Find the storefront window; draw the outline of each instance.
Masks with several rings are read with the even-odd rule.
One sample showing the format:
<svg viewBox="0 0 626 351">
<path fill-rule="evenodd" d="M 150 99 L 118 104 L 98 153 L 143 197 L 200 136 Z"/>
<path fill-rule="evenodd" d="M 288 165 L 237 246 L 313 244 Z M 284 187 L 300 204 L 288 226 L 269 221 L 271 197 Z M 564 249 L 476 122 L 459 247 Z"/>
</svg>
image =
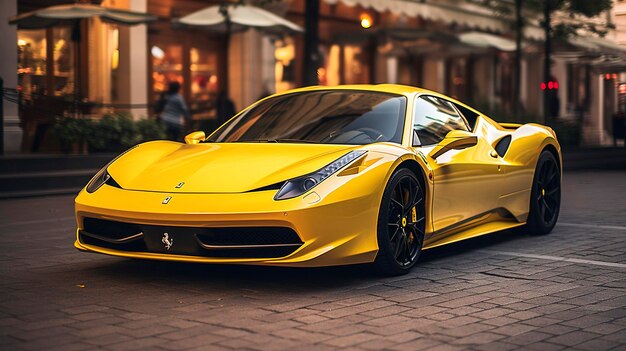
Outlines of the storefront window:
<svg viewBox="0 0 626 351">
<path fill-rule="evenodd" d="M 36 94 L 46 94 L 46 51 L 47 43 L 45 30 L 18 30 L 18 71 L 18 83 L 25 95 Z"/>
<path fill-rule="evenodd" d="M 344 84 L 364 84 L 369 83 L 368 65 L 363 48 L 355 45 L 345 45 L 344 48 Z"/>
<path fill-rule="evenodd" d="M 189 52 L 190 58 L 191 88 L 190 86 L 191 96 L 191 104 L 190 108 L 195 111 L 205 110 L 211 107 L 212 102 L 216 97 L 219 89 L 218 80 L 218 61 L 217 54 L 202 48 L 192 47 Z"/>
<path fill-rule="evenodd" d="M 53 94 L 57 96 L 66 95 L 70 95 L 74 93 L 74 87 L 75 81 L 73 43 L 71 39 L 71 28 L 67 27 L 56 27 L 52 29 L 53 44 L 53 48 L 54 86 L 54 90 Z"/>
<path fill-rule="evenodd" d="M 58 96 L 74 94 L 75 70 L 73 44 L 71 40 L 71 29 L 67 27 L 56 27 L 51 29 L 33 30 L 18 30 L 18 82 L 26 99 L 33 94 Z M 52 72 L 47 72 L 50 67 Z M 47 42 L 50 38 L 51 43 Z"/>
<path fill-rule="evenodd" d="M 160 93 L 165 91 L 169 82 L 178 81 L 182 85 L 184 82 L 182 69 L 183 65 L 183 49 L 182 45 L 157 45 L 152 46 L 151 51 L 153 66 L 153 85 L 154 101 L 158 100 Z"/>
<path fill-rule="evenodd" d="M 275 52 L 274 56 L 276 61 L 275 66 L 275 85 L 277 93 L 283 92 L 295 88 L 295 45 L 291 37 L 286 38 L 275 42 Z"/>
</svg>

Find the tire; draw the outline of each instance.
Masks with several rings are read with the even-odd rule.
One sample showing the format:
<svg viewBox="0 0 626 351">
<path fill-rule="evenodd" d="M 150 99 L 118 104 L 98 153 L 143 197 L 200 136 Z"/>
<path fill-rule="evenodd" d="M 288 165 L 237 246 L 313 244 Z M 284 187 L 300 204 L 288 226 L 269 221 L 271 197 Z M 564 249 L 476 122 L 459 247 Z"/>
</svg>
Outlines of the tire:
<svg viewBox="0 0 626 351">
<path fill-rule="evenodd" d="M 558 162 L 552 153 L 544 150 L 539 157 L 535 171 L 531 190 L 529 214 L 527 224 L 523 227 L 525 232 L 532 235 L 544 235 L 550 233 L 557 222 L 560 210 L 561 188 L 561 174 Z"/>
<path fill-rule="evenodd" d="M 408 273 L 418 260 L 423 246 L 425 226 L 425 203 L 424 190 L 413 172 L 405 168 L 400 168 L 394 172 L 384 191 L 380 207 L 377 227 L 378 253 L 375 263 L 376 270 L 385 275 L 400 275 Z"/>
</svg>

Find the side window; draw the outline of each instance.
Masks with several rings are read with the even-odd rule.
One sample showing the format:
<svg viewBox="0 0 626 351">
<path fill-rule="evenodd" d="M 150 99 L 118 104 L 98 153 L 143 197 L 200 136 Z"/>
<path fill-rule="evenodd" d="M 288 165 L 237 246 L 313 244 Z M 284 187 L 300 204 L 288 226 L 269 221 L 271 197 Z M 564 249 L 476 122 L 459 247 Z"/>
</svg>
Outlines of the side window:
<svg viewBox="0 0 626 351">
<path fill-rule="evenodd" d="M 464 116 L 468 123 L 471 130 L 473 130 L 475 126 L 477 118 L 480 115 L 460 105 L 455 103 L 454 105 L 458 110 Z"/>
<path fill-rule="evenodd" d="M 450 130 L 468 130 L 466 123 L 450 102 L 433 96 L 421 96 L 416 99 L 414 109 L 414 130 L 417 134 L 422 145 L 431 145 L 439 143 Z"/>
</svg>

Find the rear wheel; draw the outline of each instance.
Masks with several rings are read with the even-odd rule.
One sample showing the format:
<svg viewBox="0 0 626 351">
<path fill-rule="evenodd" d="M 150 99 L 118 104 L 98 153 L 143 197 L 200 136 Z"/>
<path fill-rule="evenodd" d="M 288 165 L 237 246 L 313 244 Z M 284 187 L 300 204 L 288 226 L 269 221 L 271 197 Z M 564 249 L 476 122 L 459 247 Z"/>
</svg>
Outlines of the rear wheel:
<svg viewBox="0 0 626 351">
<path fill-rule="evenodd" d="M 402 167 L 393 174 L 384 192 L 379 213 L 377 234 L 379 251 L 375 264 L 380 271 L 387 275 L 399 275 L 407 273 L 415 264 L 421 252 L 424 238 L 425 222 L 425 201 L 424 192 L 414 173 Z"/>
<path fill-rule="evenodd" d="M 552 153 L 548 151 L 543 151 L 539 158 L 536 168 L 531 192 L 530 207 L 530 212 L 525 230 L 530 234 L 539 235 L 548 234 L 554 227 L 557 221 L 560 210 L 561 186 L 561 175 L 558 162 Z"/>
</svg>

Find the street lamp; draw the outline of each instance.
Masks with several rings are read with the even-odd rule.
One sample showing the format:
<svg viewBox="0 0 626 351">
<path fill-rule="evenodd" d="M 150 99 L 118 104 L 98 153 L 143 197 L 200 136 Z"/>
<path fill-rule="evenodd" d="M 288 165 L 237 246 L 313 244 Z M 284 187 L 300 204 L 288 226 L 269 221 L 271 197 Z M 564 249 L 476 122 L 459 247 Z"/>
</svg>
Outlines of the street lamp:
<svg viewBox="0 0 626 351">
<path fill-rule="evenodd" d="M 361 24 L 362 28 L 367 29 L 371 27 L 373 23 L 371 16 L 367 13 L 362 13 L 360 16 L 360 26 Z"/>
</svg>

